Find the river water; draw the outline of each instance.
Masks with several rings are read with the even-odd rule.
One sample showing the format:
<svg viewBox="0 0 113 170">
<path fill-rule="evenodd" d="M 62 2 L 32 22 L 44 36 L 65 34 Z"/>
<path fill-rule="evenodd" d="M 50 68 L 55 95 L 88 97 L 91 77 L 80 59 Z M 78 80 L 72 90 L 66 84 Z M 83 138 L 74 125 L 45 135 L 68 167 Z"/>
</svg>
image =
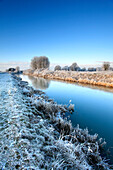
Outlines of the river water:
<svg viewBox="0 0 113 170">
<path fill-rule="evenodd" d="M 86 126 L 91 134 L 97 133 L 100 137 L 104 138 L 107 143 L 108 154 L 113 163 L 113 89 L 101 87 L 93 86 L 89 86 L 79 85 L 75 83 L 70 83 L 52 80 L 48 80 L 43 78 L 38 78 L 30 76 L 21 75 L 20 77 L 25 81 L 28 81 L 30 85 L 37 89 L 41 89 L 41 90 L 45 91 L 48 96 L 53 99 L 58 103 L 63 104 L 68 104 L 71 99 L 71 103 L 75 105 L 75 109 L 74 113 L 70 116 L 73 126 L 75 126 L 79 124 L 81 128 L 86 128 Z"/>
</svg>

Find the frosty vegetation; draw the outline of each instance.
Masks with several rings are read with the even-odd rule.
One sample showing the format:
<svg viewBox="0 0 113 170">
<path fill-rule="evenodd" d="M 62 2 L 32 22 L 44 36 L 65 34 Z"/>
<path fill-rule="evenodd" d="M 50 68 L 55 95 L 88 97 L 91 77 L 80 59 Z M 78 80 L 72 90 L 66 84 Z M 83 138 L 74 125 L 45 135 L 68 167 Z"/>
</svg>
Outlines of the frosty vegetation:
<svg viewBox="0 0 113 170">
<path fill-rule="evenodd" d="M 86 71 L 90 72 L 103 71 L 113 71 L 113 68 L 111 67 L 110 66 L 110 62 L 102 62 L 102 66 L 100 67 L 90 67 L 86 69 L 85 67 L 81 68 L 80 67 L 75 61 L 74 63 L 72 63 L 69 67 L 68 65 L 61 67 L 60 65 L 56 65 L 54 68 L 54 71 L 62 70 L 69 71 L 85 72 Z M 31 61 L 31 67 L 32 71 L 41 70 L 49 68 L 50 64 L 48 57 L 44 56 L 42 56 L 36 57 L 38 56 L 34 57 Z"/>
<path fill-rule="evenodd" d="M 17 78 L 16 76 L 12 76 L 8 75 L 5 85 L 1 91 L 1 95 L 3 95 L 2 100 L 7 102 L 0 106 L 0 109 L 2 109 L 2 114 L 0 115 L 0 119 L 5 121 L 1 121 L 0 132 L 0 169 L 32 169 L 36 170 L 40 169 L 55 170 L 73 170 L 77 169 L 79 170 L 106 169 L 110 169 L 110 167 L 105 160 L 101 157 L 100 152 L 101 147 L 106 143 L 102 139 L 98 139 L 98 135 L 89 135 L 88 129 L 84 129 L 79 128 L 79 124 L 76 128 L 73 128 L 71 122 L 66 119 L 65 114 L 67 111 L 72 113 L 74 109 L 74 105 L 69 102 L 69 105 L 59 105 L 51 99 L 48 98 L 45 93 L 39 90 L 34 89 L 29 86 L 27 82 L 21 81 L 21 78 Z"/>
<path fill-rule="evenodd" d="M 59 70 L 61 70 L 61 66 L 60 65 L 56 65 L 54 69 L 54 71 Z"/>
<path fill-rule="evenodd" d="M 103 65 L 103 69 L 106 71 L 110 69 L 110 63 L 108 62 L 104 62 Z"/>
<path fill-rule="evenodd" d="M 34 57 L 31 61 L 31 68 L 34 70 L 44 68 L 49 68 L 50 63 L 48 58 L 45 56 L 42 56 L 38 57 Z"/>
<path fill-rule="evenodd" d="M 113 67 L 110 66 L 110 62 L 103 62 L 102 66 L 98 67 L 91 67 L 87 68 L 83 67 L 82 69 L 79 65 L 78 67 L 78 64 L 76 62 L 72 63 L 69 67 L 68 65 L 61 67 L 60 65 L 56 65 L 54 69 L 54 71 L 61 70 L 70 71 L 85 72 L 86 71 L 90 72 L 103 71 L 113 71 Z"/>
</svg>

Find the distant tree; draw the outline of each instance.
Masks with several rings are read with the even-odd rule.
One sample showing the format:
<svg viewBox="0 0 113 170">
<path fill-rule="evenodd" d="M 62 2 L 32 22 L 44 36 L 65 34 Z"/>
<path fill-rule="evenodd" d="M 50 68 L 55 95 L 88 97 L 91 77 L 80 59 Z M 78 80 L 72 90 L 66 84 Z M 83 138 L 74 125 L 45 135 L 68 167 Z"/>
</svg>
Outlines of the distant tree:
<svg viewBox="0 0 113 170">
<path fill-rule="evenodd" d="M 110 69 L 110 63 L 108 62 L 104 62 L 103 65 L 103 69 L 106 71 Z"/>
<path fill-rule="evenodd" d="M 69 67 L 68 66 L 64 66 L 62 69 L 62 70 L 69 71 Z"/>
<path fill-rule="evenodd" d="M 73 71 L 77 71 L 78 67 L 79 68 L 77 64 L 78 63 L 74 63 L 70 66 L 70 70 Z"/>
<path fill-rule="evenodd" d="M 96 68 L 90 67 L 92 68 L 88 68 L 88 71 L 96 71 Z"/>
<path fill-rule="evenodd" d="M 61 70 L 61 66 L 60 65 L 56 65 L 54 69 L 54 71 L 59 70 Z"/>
<path fill-rule="evenodd" d="M 97 66 L 96 71 L 102 71 L 102 67 L 98 67 Z"/>
<path fill-rule="evenodd" d="M 49 68 L 50 63 L 48 58 L 45 56 L 42 56 L 38 57 L 34 57 L 31 61 L 31 68 L 34 70 L 44 68 Z"/>
<path fill-rule="evenodd" d="M 34 57 L 31 61 L 31 68 L 34 70 L 38 69 L 37 68 L 38 62 L 38 58 L 40 57 Z"/>
<path fill-rule="evenodd" d="M 85 67 L 80 70 L 82 71 L 86 71 L 86 68 Z"/>
</svg>

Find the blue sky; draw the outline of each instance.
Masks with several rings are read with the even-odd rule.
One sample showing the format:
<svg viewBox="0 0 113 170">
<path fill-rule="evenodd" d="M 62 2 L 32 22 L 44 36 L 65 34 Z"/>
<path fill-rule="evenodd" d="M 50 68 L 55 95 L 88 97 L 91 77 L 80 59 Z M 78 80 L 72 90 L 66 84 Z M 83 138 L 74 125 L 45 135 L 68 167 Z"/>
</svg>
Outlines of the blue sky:
<svg viewBox="0 0 113 170">
<path fill-rule="evenodd" d="M 68 64 L 75 62 L 79 64 L 96 64 L 96 61 L 113 61 L 113 0 L 0 0 L 0 62 L 30 62 L 31 58 L 35 56 L 45 55 L 49 57 L 51 63 Z"/>
</svg>

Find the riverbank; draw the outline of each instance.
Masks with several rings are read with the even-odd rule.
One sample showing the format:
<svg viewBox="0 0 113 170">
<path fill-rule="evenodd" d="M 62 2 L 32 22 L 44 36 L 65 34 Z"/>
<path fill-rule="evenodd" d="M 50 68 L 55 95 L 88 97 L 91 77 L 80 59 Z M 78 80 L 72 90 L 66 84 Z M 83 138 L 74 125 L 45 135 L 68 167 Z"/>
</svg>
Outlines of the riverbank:
<svg viewBox="0 0 113 170">
<path fill-rule="evenodd" d="M 33 72 L 34 71 L 28 70 L 23 72 L 23 74 L 28 75 L 34 76 L 41 77 L 48 79 L 53 79 L 67 81 L 79 83 L 86 84 L 101 86 L 113 88 L 113 72 L 109 71 L 97 72 L 83 72 L 67 71 L 52 71 L 45 69 L 47 70 L 37 70 Z"/>
<path fill-rule="evenodd" d="M 0 169 L 51 169 L 78 169 L 82 170 L 87 169 L 110 169 L 110 166 L 106 162 L 100 155 L 101 149 L 105 143 L 102 139 L 98 139 L 98 134 L 90 135 L 87 129 L 80 129 L 78 125 L 76 128 L 72 128 L 71 122 L 64 119 L 64 114 L 68 112 L 72 112 L 74 108 L 73 104 L 65 105 L 59 105 L 52 100 L 48 98 L 44 92 L 40 91 L 28 86 L 28 83 L 13 75 L 6 74 L 5 76 L 0 77 L 0 82 L 1 92 L 0 90 L 1 101 L 0 110 L 1 108 L 0 121 Z"/>
</svg>

